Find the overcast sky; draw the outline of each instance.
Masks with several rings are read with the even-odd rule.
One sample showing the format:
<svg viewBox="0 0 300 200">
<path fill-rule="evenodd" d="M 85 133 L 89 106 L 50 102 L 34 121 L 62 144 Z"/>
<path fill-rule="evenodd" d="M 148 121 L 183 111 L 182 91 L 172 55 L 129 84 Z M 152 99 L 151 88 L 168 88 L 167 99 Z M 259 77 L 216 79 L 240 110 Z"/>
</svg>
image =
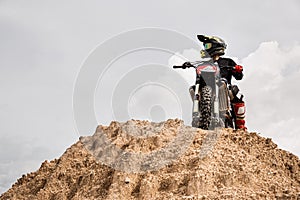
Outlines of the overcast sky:
<svg viewBox="0 0 300 200">
<path fill-rule="evenodd" d="M 279 146 L 299 156 L 300 154 L 299 135 L 300 109 L 299 105 L 300 97 L 298 86 L 300 78 L 300 4 L 298 0 L 282 1 L 260 0 L 246 1 L 202 1 L 198 0 L 184 1 L 174 0 L 156 1 L 88 1 L 62 0 L 58 1 L 48 0 L 41 1 L 35 0 L 0 0 L 0 7 L 0 121 L 0 193 L 4 192 L 23 174 L 38 169 L 42 161 L 57 158 L 72 144 L 79 139 L 73 115 L 72 103 L 73 89 L 81 66 L 95 48 L 112 37 L 130 30 L 147 27 L 154 27 L 176 31 L 196 41 L 196 34 L 218 35 L 228 43 L 227 56 L 232 57 L 238 62 L 244 65 L 245 77 L 239 84 L 247 104 L 247 125 L 250 131 L 255 131 L 266 137 L 271 137 Z M 139 100 L 148 99 L 149 93 L 155 91 L 158 96 L 166 91 L 145 86 L 144 91 L 135 88 L 127 106 L 132 116 L 144 118 Z M 147 108 L 154 119 L 161 119 L 157 114 L 165 112 L 164 117 L 180 115 L 180 111 L 171 111 L 162 97 L 161 106 L 165 104 L 165 111 L 149 99 Z M 165 53 L 152 52 L 150 58 L 145 50 L 134 65 L 142 65 L 144 57 L 155 59 L 154 55 L 165 61 L 165 64 L 174 62 L 174 57 Z M 201 46 L 194 47 L 178 50 L 178 55 L 196 59 Z M 108 114 L 97 111 L 99 122 L 108 123 L 111 119 Z M 180 73 L 189 83 L 193 83 L 193 71 Z M 135 60 L 129 57 L 123 59 L 125 65 Z M 101 102 L 101 96 L 99 92 L 94 97 Z M 172 99 L 173 92 L 169 92 L 165 97 Z M 120 59 L 113 65 L 119 67 Z M 103 85 L 99 81 L 98 90 Z M 156 41 L 163 40 L 157 36 Z M 100 106 L 95 104 L 96 110 Z M 91 131 L 97 127 L 90 127 Z M 111 73 L 116 74 L 117 69 Z M 126 82 L 122 86 L 126 88 Z"/>
</svg>

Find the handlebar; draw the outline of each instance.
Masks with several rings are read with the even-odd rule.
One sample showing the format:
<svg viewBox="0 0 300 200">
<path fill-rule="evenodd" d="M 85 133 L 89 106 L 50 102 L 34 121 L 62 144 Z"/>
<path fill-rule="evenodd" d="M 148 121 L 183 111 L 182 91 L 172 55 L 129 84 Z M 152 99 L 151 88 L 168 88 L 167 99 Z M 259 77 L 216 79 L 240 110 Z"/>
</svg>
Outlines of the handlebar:
<svg viewBox="0 0 300 200">
<path fill-rule="evenodd" d="M 184 69 L 194 67 L 195 69 L 197 65 L 194 65 L 198 63 L 184 63 L 184 64 L 180 66 L 176 65 L 173 66 L 174 69 Z M 229 70 L 235 70 L 235 67 L 233 66 L 227 66 L 223 67 L 219 67 L 223 69 L 223 68 L 227 68 Z"/>
<path fill-rule="evenodd" d="M 187 69 L 185 68 L 195 67 L 189 62 L 184 62 L 186 63 L 182 63 L 184 64 L 180 66 L 175 66 L 177 65 L 173 66 L 174 70 L 176 68 Z"/>
</svg>

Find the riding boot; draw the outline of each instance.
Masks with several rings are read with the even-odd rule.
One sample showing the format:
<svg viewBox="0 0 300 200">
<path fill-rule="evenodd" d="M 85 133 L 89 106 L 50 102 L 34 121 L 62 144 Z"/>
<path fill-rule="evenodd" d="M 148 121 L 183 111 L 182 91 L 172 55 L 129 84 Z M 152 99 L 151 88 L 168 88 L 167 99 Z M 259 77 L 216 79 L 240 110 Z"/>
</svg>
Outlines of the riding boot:
<svg viewBox="0 0 300 200">
<path fill-rule="evenodd" d="M 245 125 L 245 113 L 246 109 L 245 108 L 245 103 L 243 102 L 239 102 L 241 103 L 233 103 L 234 110 L 236 117 L 235 123 L 236 125 L 236 129 L 238 129 L 247 130 L 247 129 Z"/>
</svg>

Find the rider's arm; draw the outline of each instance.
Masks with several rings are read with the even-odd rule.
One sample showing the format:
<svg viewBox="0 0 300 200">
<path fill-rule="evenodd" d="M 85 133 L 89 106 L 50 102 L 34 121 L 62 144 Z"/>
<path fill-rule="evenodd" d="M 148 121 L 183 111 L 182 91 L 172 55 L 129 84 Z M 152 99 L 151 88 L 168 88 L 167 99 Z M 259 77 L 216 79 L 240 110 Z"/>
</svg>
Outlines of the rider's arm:
<svg viewBox="0 0 300 200">
<path fill-rule="evenodd" d="M 220 68 L 222 68 L 224 76 L 227 78 L 232 75 L 237 80 L 241 80 L 243 77 L 243 70 L 241 66 L 236 64 L 231 58 L 225 58 L 221 57 L 217 62 L 218 62 Z"/>
<path fill-rule="evenodd" d="M 243 77 L 243 67 L 240 65 L 238 65 L 231 59 L 230 58 L 228 64 L 231 68 L 232 66 L 232 74 L 236 80 L 241 80 Z"/>
</svg>

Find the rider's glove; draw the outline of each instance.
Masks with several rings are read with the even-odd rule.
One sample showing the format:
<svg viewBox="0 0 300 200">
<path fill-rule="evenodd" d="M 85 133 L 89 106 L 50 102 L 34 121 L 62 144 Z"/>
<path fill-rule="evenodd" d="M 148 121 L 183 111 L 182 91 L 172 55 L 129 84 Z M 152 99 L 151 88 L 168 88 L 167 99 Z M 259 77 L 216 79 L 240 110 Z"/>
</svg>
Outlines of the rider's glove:
<svg viewBox="0 0 300 200">
<path fill-rule="evenodd" d="M 183 62 L 183 67 L 191 67 L 192 66 L 190 62 L 185 62 L 184 64 Z"/>
<path fill-rule="evenodd" d="M 240 73 L 243 71 L 243 67 L 241 65 L 237 65 L 235 66 L 234 67 L 233 72 Z"/>
</svg>

